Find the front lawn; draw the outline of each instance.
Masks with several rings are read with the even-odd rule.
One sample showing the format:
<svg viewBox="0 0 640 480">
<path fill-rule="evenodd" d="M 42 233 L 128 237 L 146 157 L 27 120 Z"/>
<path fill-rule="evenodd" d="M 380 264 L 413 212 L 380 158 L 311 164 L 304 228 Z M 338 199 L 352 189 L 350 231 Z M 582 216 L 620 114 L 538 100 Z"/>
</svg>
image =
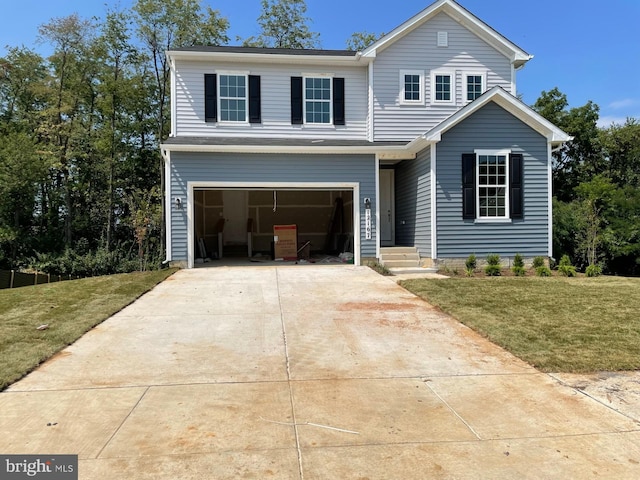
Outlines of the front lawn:
<svg viewBox="0 0 640 480">
<path fill-rule="evenodd" d="M 67 281 L 56 283 L 11 289 L 0 290 L 0 391 L 26 374 L 52 355 L 76 340 L 89 330 L 136 299 L 175 272 L 175 269 L 148 272 L 140 272 Z M 36 330 L 41 325 L 49 325 L 45 330 Z"/>
<path fill-rule="evenodd" d="M 494 277 L 484 278 L 419 279 L 401 282 L 402 286 L 413 292 L 527 362 L 546 372 L 585 372 L 635 370 L 640 369 L 640 279 L 619 277 L 578 278 Z"/>
</svg>

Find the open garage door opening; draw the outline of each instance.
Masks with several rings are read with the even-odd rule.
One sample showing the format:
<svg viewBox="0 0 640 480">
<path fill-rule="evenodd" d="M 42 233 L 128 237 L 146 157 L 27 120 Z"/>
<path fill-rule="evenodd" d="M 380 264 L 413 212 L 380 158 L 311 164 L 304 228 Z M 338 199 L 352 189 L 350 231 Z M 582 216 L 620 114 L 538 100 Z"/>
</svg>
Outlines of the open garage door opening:
<svg viewBox="0 0 640 480">
<path fill-rule="evenodd" d="M 355 210 L 353 189 L 239 188 L 194 188 L 193 193 L 193 240 L 194 264 L 201 264 L 211 260 L 223 258 L 282 259 L 284 232 L 288 237 L 288 254 L 285 259 L 314 262 L 353 263 L 355 248 Z M 294 246 L 289 243 L 292 235 L 294 240 Z M 290 253 L 293 247 L 295 258 Z"/>
</svg>

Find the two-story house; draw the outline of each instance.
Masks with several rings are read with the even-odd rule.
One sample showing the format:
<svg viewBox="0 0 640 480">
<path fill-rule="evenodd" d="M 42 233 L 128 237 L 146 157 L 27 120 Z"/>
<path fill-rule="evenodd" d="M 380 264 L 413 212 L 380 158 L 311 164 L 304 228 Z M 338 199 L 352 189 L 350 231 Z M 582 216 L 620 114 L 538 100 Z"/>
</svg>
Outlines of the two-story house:
<svg viewBox="0 0 640 480">
<path fill-rule="evenodd" d="M 380 259 L 382 247 L 399 246 L 412 247 L 418 252 L 422 265 L 492 253 L 509 258 L 520 252 L 524 257 L 550 256 L 552 239 L 551 178 L 552 150 L 572 138 L 516 98 L 516 72 L 533 57 L 453 1 L 438 0 L 361 52 L 325 50 L 292 50 L 236 47 L 194 47 L 167 51 L 171 67 L 171 102 L 172 134 L 161 146 L 165 161 L 166 185 L 167 256 L 170 261 L 191 266 L 200 255 L 236 244 L 249 246 L 251 252 L 271 250 L 274 225 L 296 224 L 299 244 L 309 241 L 313 251 L 352 251 L 357 264 L 366 259 Z"/>
</svg>

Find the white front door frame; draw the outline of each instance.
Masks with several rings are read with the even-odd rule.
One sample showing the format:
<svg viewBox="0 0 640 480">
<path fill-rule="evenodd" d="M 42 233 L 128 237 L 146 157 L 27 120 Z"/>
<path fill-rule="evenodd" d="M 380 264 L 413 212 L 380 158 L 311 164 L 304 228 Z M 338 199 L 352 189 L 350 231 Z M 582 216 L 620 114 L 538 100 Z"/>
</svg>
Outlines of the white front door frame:
<svg viewBox="0 0 640 480">
<path fill-rule="evenodd" d="M 195 263 L 194 240 L 194 201 L 196 189 L 227 189 L 250 190 L 272 189 L 301 190 L 353 190 L 353 215 L 354 237 L 354 265 L 360 265 L 361 247 L 360 184 L 356 182 L 243 182 L 188 181 L 187 186 L 187 240 L 188 268 L 193 268 Z"/>
</svg>

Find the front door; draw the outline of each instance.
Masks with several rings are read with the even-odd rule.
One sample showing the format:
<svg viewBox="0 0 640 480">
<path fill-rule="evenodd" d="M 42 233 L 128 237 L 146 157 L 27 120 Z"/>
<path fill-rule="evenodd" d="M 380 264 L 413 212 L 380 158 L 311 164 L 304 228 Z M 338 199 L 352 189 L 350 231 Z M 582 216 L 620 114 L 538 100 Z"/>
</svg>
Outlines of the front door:
<svg viewBox="0 0 640 480">
<path fill-rule="evenodd" d="M 248 192 L 245 190 L 223 190 L 223 215 L 225 219 L 224 232 L 224 245 L 247 245 L 247 239 L 248 200 Z"/>
<path fill-rule="evenodd" d="M 390 169 L 381 169 L 379 174 L 380 192 L 379 191 L 380 199 L 380 236 L 381 246 L 392 246 L 395 244 L 394 217 L 394 170 Z"/>
</svg>

